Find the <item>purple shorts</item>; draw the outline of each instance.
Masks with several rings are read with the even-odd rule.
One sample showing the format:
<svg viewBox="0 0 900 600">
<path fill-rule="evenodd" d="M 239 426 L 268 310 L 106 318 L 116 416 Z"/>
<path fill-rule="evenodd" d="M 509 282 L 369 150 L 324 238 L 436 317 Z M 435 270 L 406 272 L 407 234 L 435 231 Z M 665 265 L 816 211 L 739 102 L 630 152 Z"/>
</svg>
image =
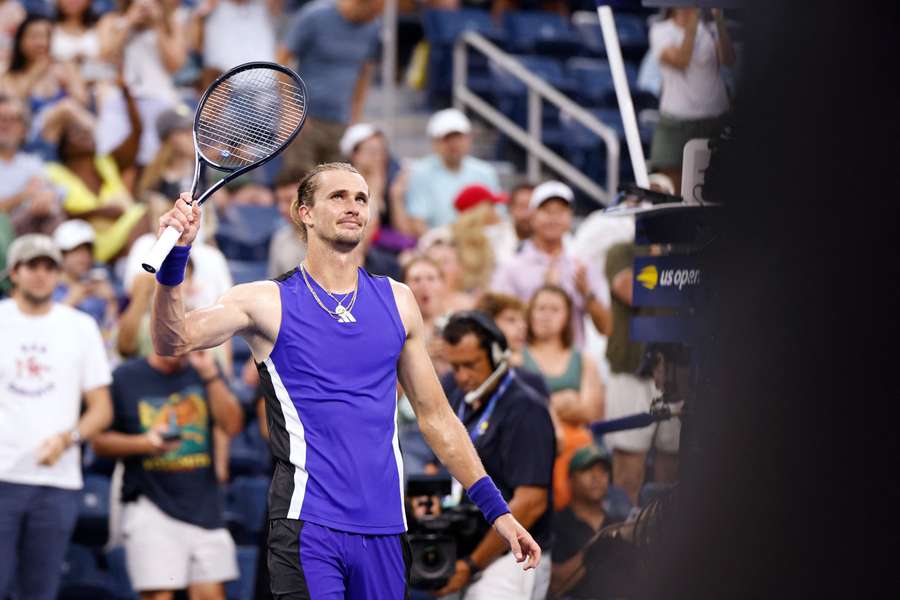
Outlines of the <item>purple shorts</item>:
<svg viewBox="0 0 900 600">
<path fill-rule="evenodd" d="M 343 532 L 309 522 L 291 519 L 277 519 L 269 521 L 268 542 L 268 565 L 272 595 L 277 600 L 407 600 L 410 554 L 405 534 L 387 535 L 374 535 Z"/>
</svg>

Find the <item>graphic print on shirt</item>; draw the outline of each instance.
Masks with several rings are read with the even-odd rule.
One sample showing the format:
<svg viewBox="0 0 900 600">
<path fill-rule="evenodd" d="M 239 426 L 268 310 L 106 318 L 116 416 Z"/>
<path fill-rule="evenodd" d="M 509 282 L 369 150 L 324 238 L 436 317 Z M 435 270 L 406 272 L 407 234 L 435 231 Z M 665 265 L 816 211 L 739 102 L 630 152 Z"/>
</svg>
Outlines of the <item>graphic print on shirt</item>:
<svg viewBox="0 0 900 600">
<path fill-rule="evenodd" d="M 8 382 L 8 391 L 15 395 L 31 397 L 39 397 L 53 390 L 55 386 L 52 375 L 52 364 L 47 355 L 48 351 L 45 345 L 37 343 L 20 345 L 15 360 L 15 370 L 13 378 Z"/>
<path fill-rule="evenodd" d="M 143 468 L 148 471 L 184 471 L 207 467 L 211 464 L 209 437 L 209 419 L 206 405 L 198 387 L 191 387 L 167 397 L 156 397 L 142 398 L 138 404 L 138 413 L 142 429 L 146 432 L 152 429 L 171 429 L 176 427 L 180 432 L 180 443 L 176 449 L 159 456 L 146 458 L 143 462 Z"/>
</svg>

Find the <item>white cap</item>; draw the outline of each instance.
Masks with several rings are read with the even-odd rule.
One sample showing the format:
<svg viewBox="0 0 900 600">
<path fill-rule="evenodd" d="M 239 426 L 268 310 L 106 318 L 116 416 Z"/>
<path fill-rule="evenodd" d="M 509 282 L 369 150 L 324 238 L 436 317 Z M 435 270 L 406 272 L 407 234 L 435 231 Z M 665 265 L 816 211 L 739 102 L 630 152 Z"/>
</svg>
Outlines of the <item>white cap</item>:
<svg viewBox="0 0 900 600">
<path fill-rule="evenodd" d="M 442 138 L 451 133 L 459 133 L 468 134 L 471 130 L 471 124 L 468 118 L 460 111 L 456 109 L 450 108 L 436 112 L 430 119 L 427 126 L 427 133 L 430 138 Z"/>
<path fill-rule="evenodd" d="M 339 143 L 339 147 L 341 152 L 346 158 L 350 158 L 357 145 L 382 131 L 377 126 L 367 123 L 358 123 L 347 128 Z"/>
<path fill-rule="evenodd" d="M 53 240 L 56 245 L 61 251 L 66 252 L 74 249 L 83 244 L 89 243 L 94 244 L 96 237 L 93 227 L 86 221 L 78 219 L 72 219 L 64 222 L 57 226 L 53 233 Z"/>
<path fill-rule="evenodd" d="M 571 188 L 567 185 L 559 181 L 552 180 L 543 183 L 534 188 L 530 202 L 530 208 L 535 209 L 539 207 L 545 202 L 554 198 L 559 198 L 571 205 L 574 200 L 574 194 Z"/>
<path fill-rule="evenodd" d="M 15 239 L 9 247 L 6 258 L 7 262 L 7 268 L 11 270 L 16 267 L 19 263 L 27 262 L 36 258 L 43 257 L 49 258 L 55 262 L 59 267 L 63 261 L 59 250 L 50 237 L 42 234 L 25 234 Z"/>
</svg>

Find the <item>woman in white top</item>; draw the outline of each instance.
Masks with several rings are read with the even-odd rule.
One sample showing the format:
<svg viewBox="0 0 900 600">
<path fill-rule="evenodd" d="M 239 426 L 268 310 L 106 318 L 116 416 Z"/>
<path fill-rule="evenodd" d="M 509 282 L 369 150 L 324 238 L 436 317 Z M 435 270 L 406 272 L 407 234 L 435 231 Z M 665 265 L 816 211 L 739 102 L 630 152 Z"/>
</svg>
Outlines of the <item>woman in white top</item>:
<svg viewBox="0 0 900 600">
<path fill-rule="evenodd" d="M 715 27 L 701 20 L 700 10 L 693 8 L 669 9 L 666 20 L 654 25 L 650 31 L 650 51 L 659 61 L 662 77 L 662 94 L 660 102 L 660 121 L 655 130 L 650 160 L 654 170 L 660 171 L 672 179 L 676 192 L 681 188 L 681 169 L 684 145 L 691 139 L 714 137 L 721 127 L 721 117 L 728 111 L 730 103 L 719 67 L 734 65 L 735 53 L 720 9 L 713 9 Z"/>
<path fill-rule="evenodd" d="M 119 11 L 109 13 L 101 19 L 98 26 L 100 40 L 101 56 L 106 60 L 121 67 L 125 82 L 137 102 L 144 128 L 137 160 L 140 165 L 147 165 L 160 147 L 155 125 L 157 117 L 165 110 L 179 103 L 179 96 L 172 77 L 183 65 L 187 57 L 187 40 L 184 26 L 186 14 L 179 6 L 178 0 L 121 0 Z M 101 138 L 97 142 L 101 150 L 116 147 L 128 134 L 127 116 L 124 101 L 119 95 L 101 99 Z"/>
<path fill-rule="evenodd" d="M 86 82 L 112 79 L 115 75 L 115 71 L 100 61 L 100 42 L 96 26 L 97 18 L 92 9 L 90 0 L 56 0 L 56 21 L 54 25 L 51 43 L 51 56 L 56 60 L 77 66 Z"/>
</svg>

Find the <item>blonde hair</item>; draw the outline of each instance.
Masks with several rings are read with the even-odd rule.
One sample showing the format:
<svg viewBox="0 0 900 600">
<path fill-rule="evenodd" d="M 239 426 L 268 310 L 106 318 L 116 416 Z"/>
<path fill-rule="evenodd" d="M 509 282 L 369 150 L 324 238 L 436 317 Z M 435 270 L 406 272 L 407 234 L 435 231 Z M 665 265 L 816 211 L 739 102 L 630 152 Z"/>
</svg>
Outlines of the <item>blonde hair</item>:
<svg viewBox="0 0 900 600">
<path fill-rule="evenodd" d="M 452 235 L 456 246 L 461 268 L 461 285 L 464 290 L 476 290 L 485 289 L 489 286 L 495 265 L 495 258 L 493 250 L 484 230 L 493 209 L 489 204 L 484 203 L 462 213 L 452 227 Z"/>
</svg>

